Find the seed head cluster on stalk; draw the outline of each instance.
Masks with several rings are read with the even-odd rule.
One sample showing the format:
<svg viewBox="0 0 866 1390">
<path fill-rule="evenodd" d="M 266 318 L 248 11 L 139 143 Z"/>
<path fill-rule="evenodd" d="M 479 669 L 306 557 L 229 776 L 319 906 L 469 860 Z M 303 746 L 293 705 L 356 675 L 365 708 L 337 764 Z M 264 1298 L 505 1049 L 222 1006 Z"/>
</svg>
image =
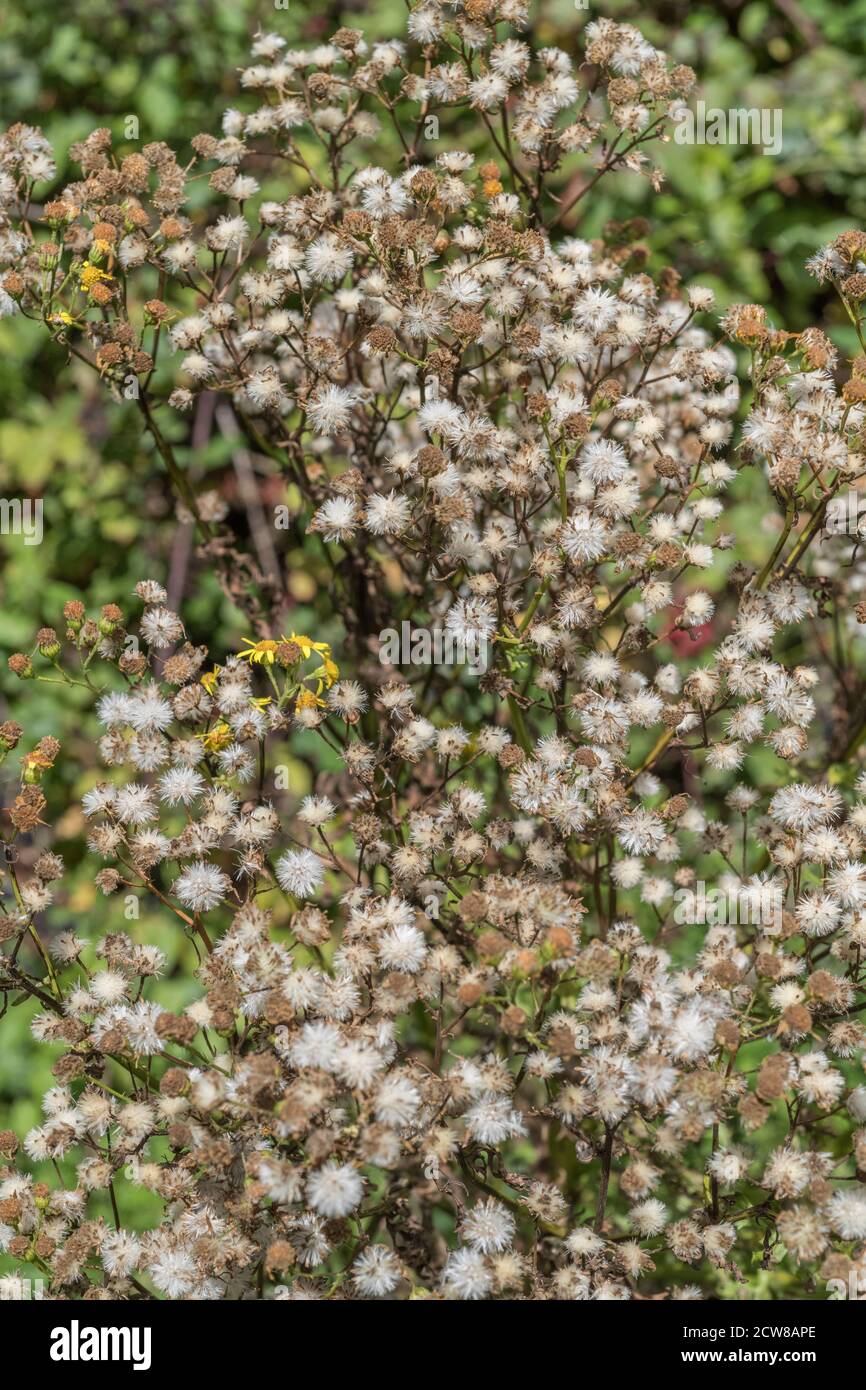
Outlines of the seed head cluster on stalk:
<svg viewBox="0 0 866 1390">
<path fill-rule="evenodd" d="M 82 805 L 97 886 L 118 908 L 118 929 L 94 940 L 66 904 L 52 773 L 64 749 L 9 718 L 0 728 L 7 768 L 0 990 L 8 1003 L 31 999 L 33 1036 L 56 1051 L 42 1122 L 25 1135 L 0 1134 L 0 1250 L 46 1279 L 50 1298 L 689 1299 L 749 1282 L 760 1259 L 802 1282 L 866 1273 L 866 1152 L 862 951 L 866 943 L 866 775 L 856 763 L 866 724 L 860 535 L 825 537 L 828 507 L 861 479 L 866 352 L 845 368 L 822 331 L 779 332 L 759 306 L 733 306 L 717 325 L 712 292 L 667 268 L 651 277 L 644 221 L 611 223 L 593 240 L 576 231 L 601 177 L 616 172 L 662 182 L 651 156 L 695 82 L 628 25 L 590 21 L 581 60 L 534 43 L 530 8 L 516 0 L 425 1 L 409 13 L 407 38 L 371 45 L 349 28 L 312 50 L 259 34 L 236 106 L 186 154 L 157 142 L 121 153 L 101 128 L 71 150 L 82 177 L 58 189 L 51 150 L 39 130 L 17 125 L 0 138 L 0 310 L 32 319 L 134 410 L 199 547 L 252 636 L 197 645 L 156 578 L 93 617 L 78 599 L 8 662 L 19 679 L 85 688 L 101 730 Z M 286 539 L 324 566 L 317 633 L 297 632 L 284 572 L 218 483 L 206 488 L 178 455 L 191 423 L 215 402 L 259 472 L 295 497 Z M 484 675 L 444 666 L 402 671 L 378 663 L 376 635 L 408 618 L 490 644 Z M 779 507 L 759 564 L 729 563 L 742 538 L 725 529 L 730 487 L 748 469 Z M 783 906 L 771 920 L 681 923 L 674 906 L 703 880 L 731 896 L 774 890 Z M 866 289 L 866 234 L 850 232 L 809 265 L 836 288 L 859 336 Z M 179 1013 L 162 1004 L 167 952 L 120 927 L 128 895 L 154 900 L 187 973 Z M 293 748 L 327 771 L 303 800 L 277 775 Z M 143 1231 L 124 1223 L 125 1194 L 139 1187 L 158 1197 L 161 1217 Z M 386 130 L 402 150 L 398 168 L 377 165 Z"/>
</svg>

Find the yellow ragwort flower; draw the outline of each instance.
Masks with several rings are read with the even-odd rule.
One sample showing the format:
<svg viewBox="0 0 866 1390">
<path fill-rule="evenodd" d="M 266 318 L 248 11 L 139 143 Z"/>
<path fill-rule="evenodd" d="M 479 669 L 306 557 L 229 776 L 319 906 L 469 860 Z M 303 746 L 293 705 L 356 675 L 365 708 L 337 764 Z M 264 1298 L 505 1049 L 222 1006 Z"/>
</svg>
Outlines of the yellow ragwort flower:
<svg viewBox="0 0 866 1390">
<path fill-rule="evenodd" d="M 292 643 L 299 648 L 303 659 L 307 661 L 314 653 L 323 657 L 322 665 L 313 673 L 314 677 L 321 677 L 328 688 L 339 676 L 339 669 L 331 656 L 331 648 L 329 643 L 317 641 L 305 635 L 292 632 L 289 636 L 283 634 L 277 639 L 262 639 L 256 642 L 249 638 L 242 639 L 248 648 L 238 653 L 252 664 L 274 664 L 280 644 Z"/>
<path fill-rule="evenodd" d="M 112 280 L 112 276 L 92 263 L 88 263 L 83 266 L 80 271 L 80 280 L 82 289 L 88 291 L 96 284 Z"/>
<path fill-rule="evenodd" d="M 230 727 L 225 721 L 219 721 L 213 728 L 203 734 L 197 736 L 202 739 L 204 748 L 208 752 L 217 752 L 229 745 L 232 741 L 234 736 Z"/>
<path fill-rule="evenodd" d="M 239 652 L 240 656 L 246 659 L 252 664 L 273 664 L 281 641 L 288 639 L 265 639 L 255 642 L 251 639 L 244 637 L 243 641 L 248 644 L 248 650 Z"/>
</svg>

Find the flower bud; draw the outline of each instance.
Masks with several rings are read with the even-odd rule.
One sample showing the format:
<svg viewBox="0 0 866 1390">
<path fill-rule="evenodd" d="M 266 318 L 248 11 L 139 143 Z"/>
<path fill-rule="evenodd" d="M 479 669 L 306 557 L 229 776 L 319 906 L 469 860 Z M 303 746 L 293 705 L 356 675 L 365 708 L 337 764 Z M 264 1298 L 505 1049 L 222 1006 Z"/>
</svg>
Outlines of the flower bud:
<svg viewBox="0 0 866 1390">
<path fill-rule="evenodd" d="M 77 633 L 80 629 L 84 620 L 85 612 L 84 604 L 79 600 L 70 600 L 64 606 L 63 615 L 69 627 L 73 633 Z"/>
<path fill-rule="evenodd" d="M 23 731 L 22 726 L 11 719 L 0 724 L 0 750 L 7 752 L 12 750 L 17 746 Z"/>
<path fill-rule="evenodd" d="M 30 657 L 22 653 L 13 653 L 8 659 L 8 666 L 12 673 L 22 679 L 28 679 L 33 678 L 34 673 Z"/>
<path fill-rule="evenodd" d="M 100 633 L 105 636 L 111 635 L 116 629 L 118 625 L 122 620 L 122 612 L 118 606 L 114 604 L 107 604 L 102 607 L 100 619 L 98 625 Z"/>
<path fill-rule="evenodd" d="M 41 655 L 47 659 L 53 661 L 60 655 L 61 645 L 53 628 L 47 627 L 39 630 L 36 637 L 38 649 Z"/>
</svg>

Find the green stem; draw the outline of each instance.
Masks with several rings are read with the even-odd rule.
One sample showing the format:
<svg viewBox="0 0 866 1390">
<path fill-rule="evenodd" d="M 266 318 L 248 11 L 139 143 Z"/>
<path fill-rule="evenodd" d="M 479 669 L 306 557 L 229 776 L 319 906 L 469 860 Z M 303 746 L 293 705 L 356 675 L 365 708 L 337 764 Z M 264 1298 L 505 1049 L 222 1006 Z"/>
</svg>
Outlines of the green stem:
<svg viewBox="0 0 866 1390">
<path fill-rule="evenodd" d="M 533 746 L 525 724 L 522 712 L 514 695 L 509 695 L 507 699 L 510 715 L 516 739 L 520 746 L 529 758 L 533 757 Z"/>
<path fill-rule="evenodd" d="M 787 505 L 784 527 L 775 547 L 760 573 L 756 582 L 756 588 L 759 590 L 763 588 L 773 570 L 777 560 L 783 549 L 792 529 L 794 521 L 794 502 L 793 497 Z"/>
</svg>

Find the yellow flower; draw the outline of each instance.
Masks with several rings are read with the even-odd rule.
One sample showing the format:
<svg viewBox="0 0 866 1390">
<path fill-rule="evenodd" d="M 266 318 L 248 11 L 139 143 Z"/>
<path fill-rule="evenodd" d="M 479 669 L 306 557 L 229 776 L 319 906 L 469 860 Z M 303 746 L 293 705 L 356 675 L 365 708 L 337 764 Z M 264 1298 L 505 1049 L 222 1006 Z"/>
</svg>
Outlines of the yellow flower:
<svg viewBox="0 0 866 1390">
<path fill-rule="evenodd" d="M 317 684 L 316 695 L 302 690 L 299 695 L 296 709 L 314 707 L 325 702 L 317 698 L 325 688 L 330 688 L 339 677 L 339 668 L 332 658 L 330 644 L 313 639 L 306 635 L 292 632 L 289 636 L 282 634 L 278 639 L 263 639 L 256 642 L 249 638 L 243 638 L 248 648 L 238 653 L 252 663 L 273 665 L 281 645 L 292 643 L 300 650 L 302 660 L 307 660 L 314 654 L 321 656 L 323 662 L 312 673 L 301 675 L 301 680 L 315 680 Z"/>
<path fill-rule="evenodd" d="M 308 660 L 314 653 L 322 656 L 323 664 L 312 674 L 313 678 L 321 678 L 329 688 L 339 676 L 339 669 L 332 658 L 330 644 L 315 640 L 305 635 L 292 632 L 288 637 L 284 634 L 277 639 L 265 639 L 255 642 L 247 637 L 243 639 L 249 649 L 238 653 L 252 663 L 274 664 L 280 644 L 292 643 L 300 649 L 303 660 Z"/>
<path fill-rule="evenodd" d="M 264 639 L 254 643 L 251 639 L 245 638 L 241 639 L 250 646 L 247 651 L 243 651 L 238 654 L 252 663 L 258 663 L 273 664 L 280 642 L 273 639 Z"/>
<path fill-rule="evenodd" d="M 212 671 L 211 671 L 200 677 L 200 682 L 208 693 L 212 695 L 216 687 L 218 676 L 221 670 L 220 665 L 215 665 Z"/>
<path fill-rule="evenodd" d="M 202 739 L 205 750 L 209 752 L 217 752 L 232 742 L 233 736 L 230 726 L 224 721 L 219 721 L 212 729 L 203 734 L 197 736 Z"/>
<path fill-rule="evenodd" d="M 54 758 L 45 752 L 41 745 L 37 745 L 34 749 L 22 758 L 22 778 L 25 783 L 32 784 L 38 781 L 42 772 L 54 766 Z"/>
<path fill-rule="evenodd" d="M 112 280 L 111 275 L 89 262 L 80 269 L 80 279 L 82 288 L 87 291 L 91 289 L 94 284 Z"/>
<path fill-rule="evenodd" d="M 292 634 L 289 640 L 300 647 L 305 660 L 314 652 L 321 655 L 323 659 L 322 665 L 311 673 L 311 679 L 318 679 L 318 693 L 320 694 L 323 687 L 328 688 L 339 678 L 339 668 L 332 659 L 330 643 L 316 641 L 304 635 Z"/>
<path fill-rule="evenodd" d="M 284 640 L 293 642 L 300 647 L 304 659 L 308 659 L 314 651 L 329 658 L 331 651 L 330 644 L 323 642 L 318 642 L 302 634 L 296 634 L 293 632 L 290 637 Z"/>
</svg>

